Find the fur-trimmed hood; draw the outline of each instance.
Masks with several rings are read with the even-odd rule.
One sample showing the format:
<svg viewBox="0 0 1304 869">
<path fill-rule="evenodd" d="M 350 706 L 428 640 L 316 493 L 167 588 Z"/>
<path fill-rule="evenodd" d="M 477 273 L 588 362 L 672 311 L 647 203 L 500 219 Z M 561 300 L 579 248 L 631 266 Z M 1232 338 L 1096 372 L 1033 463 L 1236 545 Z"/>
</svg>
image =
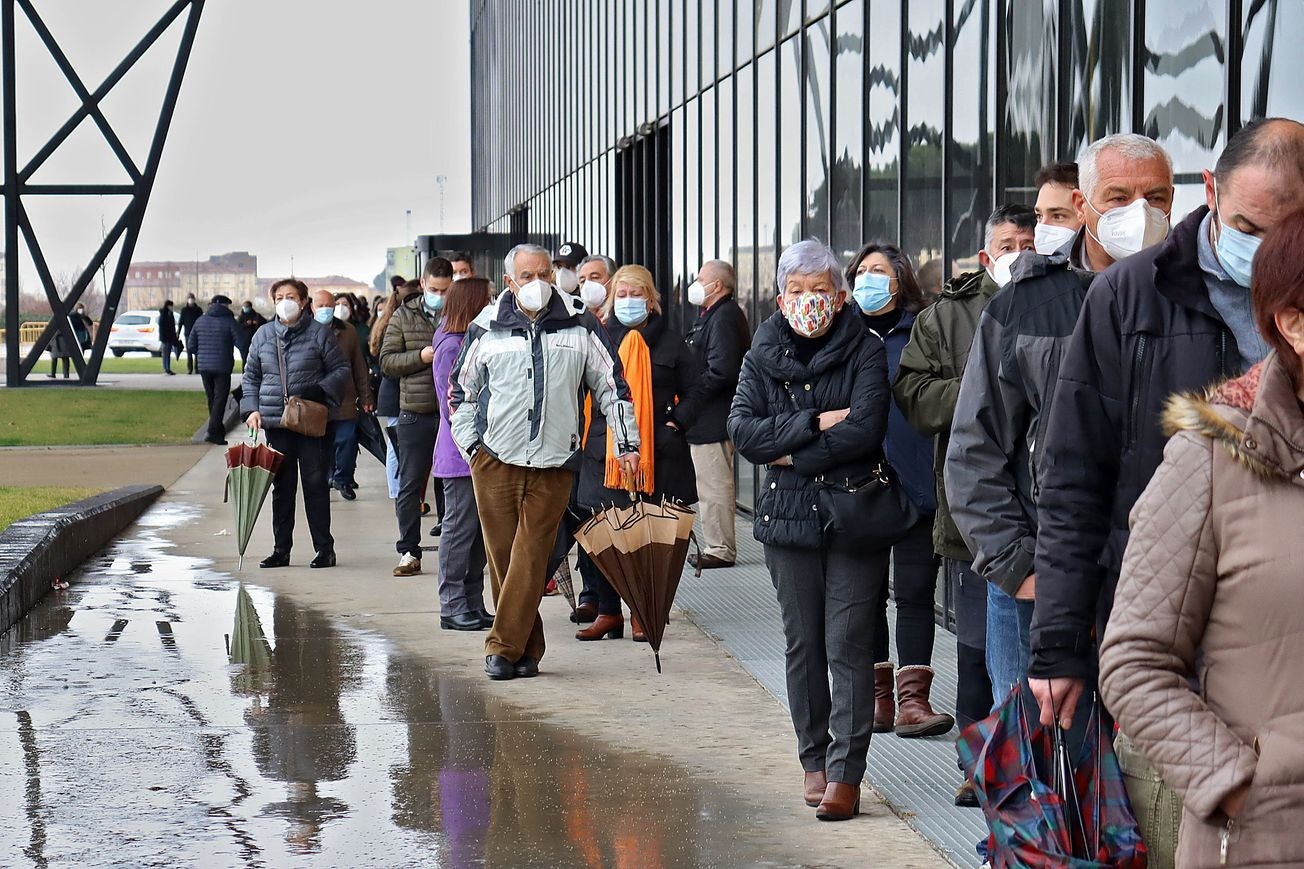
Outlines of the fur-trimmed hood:
<svg viewBox="0 0 1304 869">
<path fill-rule="evenodd" d="M 1276 354 L 1272 353 L 1245 374 L 1204 392 L 1175 395 L 1168 401 L 1163 422 L 1168 436 L 1184 431 L 1207 437 L 1222 446 L 1242 465 L 1262 479 L 1292 480 L 1304 473 L 1304 414 L 1290 375 Z"/>
</svg>

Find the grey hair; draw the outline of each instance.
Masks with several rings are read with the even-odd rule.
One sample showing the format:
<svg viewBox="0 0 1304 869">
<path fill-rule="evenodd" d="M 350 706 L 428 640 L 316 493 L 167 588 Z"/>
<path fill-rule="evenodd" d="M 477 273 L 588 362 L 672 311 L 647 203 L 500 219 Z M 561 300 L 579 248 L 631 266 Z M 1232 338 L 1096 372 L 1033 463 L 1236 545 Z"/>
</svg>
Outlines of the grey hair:
<svg viewBox="0 0 1304 869">
<path fill-rule="evenodd" d="M 593 254 L 584 258 L 578 263 L 577 268 L 582 268 L 583 266 L 592 262 L 601 262 L 607 270 L 609 278 L 614 275 L 618 268 L 614 260 L 607 256 L 598 254 Z"/>
<path fill-rule="evenodd" d="M 998 207 L 989 217 L 985 225 L 984 240 L 984 248 L 990 255 L 995 231 L 999 226 L 1010 224 L 1022 231 L 1031 232 L 1035 230 L 1037 220 L 1035 211 L 1031 206 L 1017 203 L 1008 203 Z"/>
<path fill-rule="evenodd" d="M 784 292 L 789 278 L 793 275 L 818 275 L 827 274 L 835 290 L 847 292 L 847 285 L 840 262 L 832 250 L 816 239 L 810 238 L 793 244 L 782 253 L 777 266 L 777 285 L 780 295 Z"/>
<path fill-rule="evenodd" d="M 1099 181 L 1098 168 L 1098 158 L 1104 151 L 1113 151 L 1130 161 L 1140 162 L 1159 159 L 1165 166 L 1170 179 L 1173 171 L 1171 157 L 1164 148 L 1151 138 L 1139 134 L 1129 133 L 1120 133 L 1104 137 L 1090 144 L 1078 160 L 1079 172 L 1079 188 L 1086 198 L 1090 200 Z"/>
<path fill-rule="evenodd" d="M 716 275 L 715 279 L 720 281 L 732 294 L 737 288 L 737 277 L 736 272 L 732 264 L 724 260 L 716 259 L 704 263 L 699 270 L 699 274 L 704 270 L 710 269 Z"/>
<path fill-rule="evenodd" d="M 541 254 L 548 258 L 551 263 L 551 254 L 549 250 L 539 245 L 527 243 L 523 243 L 515 246 L 507 253 L 504 259 L 505 274 L 509 275 L 514 278 L 516 277 L 515 264 L 518 255 L 523 253 L 530 254 Z"/>
</svg>

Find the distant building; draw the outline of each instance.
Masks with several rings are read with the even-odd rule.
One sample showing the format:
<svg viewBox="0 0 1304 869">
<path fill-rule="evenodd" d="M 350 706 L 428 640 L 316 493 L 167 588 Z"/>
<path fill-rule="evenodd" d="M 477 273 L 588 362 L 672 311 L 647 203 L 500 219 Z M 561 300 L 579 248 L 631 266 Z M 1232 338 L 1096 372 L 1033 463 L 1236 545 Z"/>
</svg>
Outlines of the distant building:
<svg viewBox="0 0 1304 869">
<path fill-rule="evenodd" d="M 322 277 L 296 277 L 307 285 L 310 292 L 325 290 L 334 294 L 347 293 L 352 293 L 364 298 L 370 298 L 372 290 L 370 285 L 347 277 L 336 275 Z M 271 277 L 267 278 L 258 278 L 256 292 L 259 297 L 265 298 L 272 284 L 284 278 L 280 277 Z"/>
<path fill-rule="evenodd" d="M 214 295 L 223 294 L 237 302 L 253 297 L 257 290 L 257 256 L 241 251 L 212 256 L 205 261 L 155 261 L 133 262 L 129 268 L 119 310 L 149 310 L 159 308 L 168 298 L 180 305 L 192 292 L 203 305 Z"/>
<path fill-rule="evenodd" d="M 391 279 L 396 275 L 408 279 L 416 279 L 420 277 L 419 272 L 418 257 L 416 249 L 410 246 L 387 248 L 386 267 L 384 278 L 386 290 L 390 285 Z"/>
</svg>

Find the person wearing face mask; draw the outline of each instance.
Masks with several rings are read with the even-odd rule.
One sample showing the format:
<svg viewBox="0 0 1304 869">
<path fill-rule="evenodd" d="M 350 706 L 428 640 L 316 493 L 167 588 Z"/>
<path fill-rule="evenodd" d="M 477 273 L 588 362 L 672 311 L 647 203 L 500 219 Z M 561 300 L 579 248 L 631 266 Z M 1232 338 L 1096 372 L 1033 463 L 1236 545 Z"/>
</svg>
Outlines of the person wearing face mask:
<svg viewBox="0 0 1304 869">
<path fill-rule="evenodd" d="M 231 377 L 234 366 L 234 353 L 238 349 L 243 357 L 247 358 L 250 339 L 249 335 L 236 321 L 229 307 L 231 301 L 227 296 L 219 295 L 213 298 L 210 306 L 191 331 L 190 342 L 196 354 L 197 366 L 204 388 L 209 409 L 209 418 L 206 442 L 224 446 L 226 430 L 225 419 L 228 397 L 231 392 Z"/>
<path fill-rule="evenodd" d="M 84 351 L 90 349 L 92 345 L 94 323 L 87 314 L 85 306 L 79 303 L 75 311 L 69 318 L 80 350 Z"/>
<path fill-rule="evenodd" d="M 603 313 L 612 342 L 617 346 L 622 370 L 632 398 L 640 439 L 640 469 L 636 487 L 649 501 L 658 502 L 664 497 L 690 505 L 696 503 L 698 495 L 691 457 L 684 435 L 699 414 L 700 404 L 690 397 L 700 373 L 696 355 L 679 333 L 670 328 L 661 310 L 660 299 L 650 272 L 640 265 L 622 266 L 611 279 L 613 291 Z M 590 628 L 576 632 L 578 641 L 623 637 L 624 621 L 621 598 L 600 573 L 596 582 L 599 600 L 597 618 Z M 630 505 L 630 497 L 621 478 L 615 439 L 609 435 L 605 438 L 603 491 L 596 500 L 601 504 Z M 647 641 L 640 624 L 631 618 L 631 637 L 636 642 Z"/>
<path fill-rule="evenodd" d="M 452 280 L 456 281 L 475 276 L 476 272 L 471 253 L 464 251 L 451 251 L 443 258 L 448 260 L 452 269 Z"/>
<path fill-rule="evenodd" d="M 764 546 L 766 563 L 775 587 L 787 643 L 786 682 L 803 774 L 803 798 L 821 820 L 847 820 L 857 815 L 874 719 L 874 617 L 889 550 L 868 548 L 861 533 L 839 533 L 817 507 L 821 480 L 844 480 L 853 486 L 871 478 L 882 461 L 890 398 L 884 343 L 866 329 L 855 306 L 847 305 L 847 284 L 836 255 L 817 240 L 804 240 L 785 249 L 777 263 L 778 311 L 759 326 L 743 364 L 728 420 L 728 431 L 740 454 L 756 466 L 769 466 L 755 508 L 754 536 Z"/>
<path fill-rule="evenodd" d="M 431 364 L 434 356 L 432 340 L 440 319 L 444 293 L 453 282 L 452 263 L 441 257 L 434 257 L 426 264 L 418 292 L 408 292 L 385 327 L 380 349 L 380 364 L 383 375 L 399 379 L 399 415 L 396 425 L 399 467 L 399 492 L 394 504 L 400 534 L 396 546 L 400 559 L 392 574 L 398 578 L 421 574 L 421 520 L 423 495 L 430 478 L 435 443 L 439 426 L 438 401 Z M 443 488 L 436 488 L 437 504 Z"/>
<path fill-rule="evenodd" d="M 577 242 L 567 242 L 560 246 L 554 255 L 553 262 L 556 284 L 557 288 L 564 292 L 574 295 L 579 289 L 580 283 L 577 271 L 579 264 L 589 256 L 587 250 Z"/>
<path fill-rule="evenodd" d="M 1165 404 L 1174 393 L 1203 390 L 1225 378 L 1239 375 L 1262 358 L 1264 348 L 1249 312 L 1248 269 L 1253 260 L 1254 241 L 1304 203 L 1304 126 L 1290 119 L 1253 120 L 1232 136 L 1211 172 L 1205 172 L 1206 204 L 1184 218 L 1164 241 L 1116 263 L 1093 281 L 1062 363 L 1042 458 L 1035 561 L 1036 601 L 1032 627 L 1031 681 L 1045 722 L 1052 722 L 1051 695 L 1061 720 L 1070 720 L 1082 695 L 1096 684 L 1095 638 L 1105 632 L 1129 532 L 1129 513 L 1161 461 L 1167 438 L 1160 424 Z M 1137 220 L 1132 237 L 1142 234 Z"/>
<path fill-rule="evenodd" d="M 172 354 L 180 345 L 177 335 L 177 317 L 174 311 L 174 302 L 168 298 L 158 312 L 158 332 L 159 336 L 163 369 L 165 374 L 173 376 L 172 365 Z M 65 368 L 65 378 L 67 373 Z"/>
<path fill-rule="evenodd" d="M 203 309 L 198 304 L 195 297 L 192 293 L 180 313 L 180 322 L 181 330 L 184 340 L 187 358 L 187 373 L 192 375 L 196 373 L 196 355 L 191 345 L 191 333 L 195 324 L 204 313 Z"/>
<path fill-rule="evenodd" d="M 934 474 L 937 505 L 933 529 L 933 548 L 942 559 L 947 582 L 952 589 L 956 610 L 959 672 L 956 718 L 962 728 L 988 715 L 992 691 L 985 661 L 986 635 L 986 584 L 970 569 L 972 557 L 951 518 L 942 481 L 944 459 L 960 382 L 982 311 L 1007 278 L 1011 261 L 1034 246 L 1035 213 L 1029 206 L 1008 204 L 998 207 L 985 222 L 984 246 L 977 257 L 984 270 L 959 276 L 947 285 L 939 299 L 916 317 L 893 380 L 895 398 L 910 425 L 925 437 L 935 437 Z M 956 795 L 960 805 L 976 805 L 967 785 Z"/>
<path fill-rule="evenodd" d="M 350 365 L 351 377 L 346 383 L 338 409 L 331 414 L 333 436 L 331 442 L 333 453 L 331 487 L 337 490 L 345 500 L 356 500 L 354 476 L 359 448 L 357 422 L 360 410 L 369 414 L 374 406 L 367 365 L 356 331 L 351 323 L 352 308 L 348 295 L 335 295 L 326 290 L 318 290 L 312 297 L 314 319 L 331 330 Z"/>
<path fill-rule="evenodd" d="M 589 312 L 599 317 L 608 299 L 611 277 L 617 269 L 616 263 L 609 257 L 602 255 L 589 255 L 580 261 L 577 271 L 580 284 L 578 294 Z"/>
<path fill-rule="evenodd" d="M 875 732 L 893 732 L 905 738 L 934 736 L 948 732 L 955 724 L 953 716 L 934 710 L 931 704 L 932 656 L 935 633 L 934 607 L 939 564 L 931 539 L 936 500 L 932 463 L 932 440 L 913 430 L 898 407 L 891 403 L 884 449 L 888 461 L 897 474 L 902 487 L 917 509 L 920 517 L 908 534 L 892 547 L 893 591 L 897 613 L 896 638 L 899 670 L 891 662 L 887 620 L 888 566 L 884 563 L 874 636 Z M 895 244 L 869 243 L 850 260 L 845 274 L 864 324 L 885 343 L 889 378 L 895 375 L 914 320 L 926 306 L 909 259 Z M 901 704 L 897 707 L 894 684 Z"/>
<path fill-rule="evenodd" d="M 259 328 L 267 322 L 267 318 L 256 310 L 251 300 L 246 300 L 243 304 L 240 312 L 236 317 L 237 322 L 246 332 L 250 341 Z"/>
<path fill-rule="evenodd" d="M 736 562 L 736 505 L 734 449 L 727 432 L 727 418 L 744 357 L 751 344 L 751 334 L 746 317 L 734 296 L 737 280 L 733 265 L 720 259 L 702 264 L 686 292 L 687 301 L 700 309 L 685 339 L 700 360 L 701 374 L 691 398 L 700 408 L 695 421 L 686 433 L 699 486 L 701 529 L 701 554 L 690 553 L 689 564 L 702 569 L 730 568 Z"/>
<path fill-rule="evenodd" d="M 545 650 L 543 623 L 538 611 L 547 576 L 545 570 L 573 487 L 574 473 L 583 444 L 581 393 L 585 387 L 592 395 L 592 413 L 606 416 L 618 466 L 635 475 L 639 464 L 639 430 L 629 392 L 610 344 L 578 298 L 554 290 L 551 253 L 535 244 L 515 246 L 504 259 L 506 294 L 474 318 L 451 374 L 451 426 L 454 439 L 468 461 L 487 552 L 496 613 L 485 647 L 485 673 L 494 681 L 536 676 Z"/>
<path fill-rule="evenodd" d="M 292 278 L 275 281 L 269 290 L 277 318 L 261 327 L 252 340 L 243 374 L 241 406 L 249 429 L 265 431 L 268 443 L 285 456 L 273 481 L 272 494 L 273 553 L 258 565 L 266 570 L 290 565 L 297 489 L 302 482 L 304 507 L 315 551 L 311 568 L 331 568 L 337 564 L 331 527 L 328 479 L 331 453 L 328 439 L 298 433 L 282 426 L 286 396 L 294 396 L 337 409 L 351 374 L 349 364 L 330 328 L 316 321 L 311 313 L 308 287 L 301 281 Z"/>
</svg>

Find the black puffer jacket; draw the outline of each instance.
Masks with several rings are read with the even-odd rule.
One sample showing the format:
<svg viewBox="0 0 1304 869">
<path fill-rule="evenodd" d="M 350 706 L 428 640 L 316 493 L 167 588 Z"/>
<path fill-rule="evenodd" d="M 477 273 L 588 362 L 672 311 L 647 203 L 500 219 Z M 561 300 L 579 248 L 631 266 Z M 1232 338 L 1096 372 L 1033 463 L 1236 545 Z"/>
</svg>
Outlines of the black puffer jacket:
<svg viewBox="0 0 1304 869">
<path fill-rule="evenodd" d="M 1117 263 L 1094 280 L 1063 359 L 1046 436 L 1037 509 L 1039 524 L 1035 563 L 1037 596 L 1032 635 L 1032 675 L 1091 677 L 1094 667 L 1092 628 L 1104 629 L 1129 535 L 1129 512 L 1162 460 L 1166 439 L 1160 421 L 1168 398 L 1177 393 L 1197 392 L 1239 373 L 1240 355 L 1233 336 L 1210 301 L 1198 260 L 1197 233 L 1208 208 L 1200 207 L 1176 226 L 1165 242 Z"/>
<path fill-rule="evenodd" d="M 846 305 L 834 320 L 828 341 L 806 365 L 797 356 L 795 335 L 780 312 L 761 325 L 746 356 L 728 422 L 729 435 L 739 451 L 751 464 L 766 465 L 790 454 L 793 466 L 769 468 L 756 502 L 754 536 L 765 545 L 810 549 L 822 547 L 826 541 L 817 509 L 817 477 L 863 482 L 882 458 L 891 395 L 887 378 L 887 358 L 882 340 L 864 328 L 855 305 Z M 848 418 L 824 432 L 818 430 L 818 413 L 851 408 Z"/>
<path fill-rule="evenodd" d="M 197 356 L 198 369 L 201 373 L 232 374 L 234 362 L 234 351 L 238 349 L 243 357 L 247 357 L 250 340 L 248 333 L 239 324 L 227 305 L 213 303 L 204 316 L 200 317 L 190 332 L 188 342 L 190 348 Z"/>
<path fill-rule="evenodd" d="M 685 340 L 698 353 L 701 375 L 690 401 L 695 406 L 696 419 L 688 418 L 687 441 L 691 444 L 718 443 L 727 439 L 727 419 L 738 382 L 743 358 L 751 344 L 750 332 L 745 315 L 734 297 L 730 295 L 703 312 L 691 326 Z"/>
</svg>

